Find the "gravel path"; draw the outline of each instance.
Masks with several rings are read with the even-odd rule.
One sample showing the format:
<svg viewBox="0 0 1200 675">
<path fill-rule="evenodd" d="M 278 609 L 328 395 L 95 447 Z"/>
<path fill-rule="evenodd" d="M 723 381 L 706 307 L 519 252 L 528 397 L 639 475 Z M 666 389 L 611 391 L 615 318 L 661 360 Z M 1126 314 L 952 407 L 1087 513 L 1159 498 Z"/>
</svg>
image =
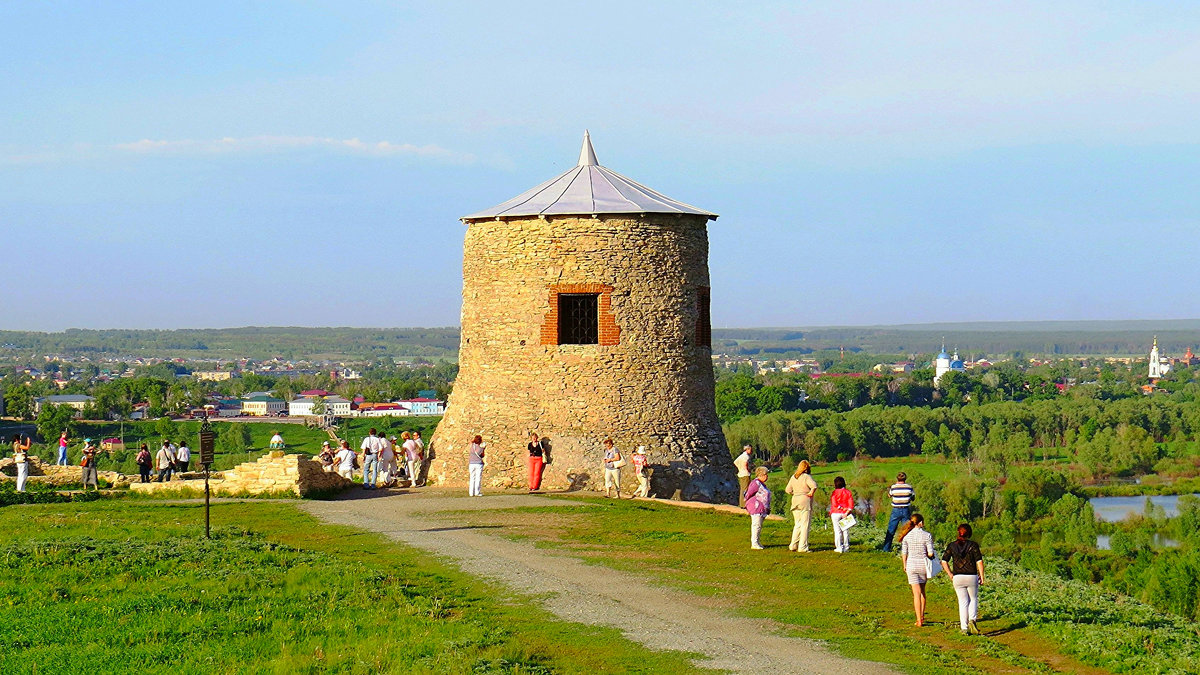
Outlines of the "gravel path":
<svg viewBox="0 0 1200 675">
<path fill-rule="evenodd" d="M 446 525 L 428 517 L 440 511 L 483 510 L 545 505 L 564 506 L 573 502 L 530 495 L 496 495 L 472 499 L 431 489 L 417 493 L 354 492 L 336 501 L 304 501 L 299 506 L 325 521 L 379 532 L 396 540 L 448 558 L 466 572 L 501 582 L 519 593 L 534 596 L 547 609 L 563 620 L 619 628 L 628 638 L 656 650 L 677 650 L 705 655 L 696 665 L 742 673 L 895 673 L 886 665 L 854 660 L 834 654 L 818 642 L 777 635 L 768 621 L 735 616 L 713 608 L 710 601 L 684 592 L 663 588 L 635 575 L 581 562 L 577 559 L 490 534 L 486 528 Z"/>
</svg>

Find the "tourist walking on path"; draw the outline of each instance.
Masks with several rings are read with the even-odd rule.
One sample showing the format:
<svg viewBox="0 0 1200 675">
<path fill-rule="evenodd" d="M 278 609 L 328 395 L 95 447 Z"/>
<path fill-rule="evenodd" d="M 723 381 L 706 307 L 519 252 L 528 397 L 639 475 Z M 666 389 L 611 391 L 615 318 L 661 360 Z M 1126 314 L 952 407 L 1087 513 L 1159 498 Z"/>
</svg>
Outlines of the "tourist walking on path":
<svg viewBox="0 0 1200 675">
<path fill-rule="evenodd" d="M 482 474 L 485 463 L 484 457 L 485 453 L 485 445 L 480 435 L 475 435 L 468 447 L 469 491 L 469 496 L 482 496 L 481 488 Z"/>
<path fill-rule="evenodd" d="M 378 478 L 379 466 L 378 462 L 383 440 L 378 436 L 376 428 L 370 428 L 368 437 L 364 438 L 360 447 L 363 454 L 363 489 L 374 489 Z"/>
<path fill-rule="evenodd" d="M 157 473 L 156 482 L 170 481 L 172 472 L 176 459 L 169 441 L 164 440 L 161 447 L 156 456 L 156 463 Z"/>
<path fill-rule="evenodd" d="M 646 472 L 647 458 L 645 446 L 638 446 L 632 458 L 635 473 L 639 486 L 634 496 L 645 498 L 648 497 L 649 484 Z"/>
<path fill-rule="evenodd" d="M 338 473 L 345 478 L 353 481 L 356 458 L 356 453 L 351 449 L 348 440 L 342 440 L 340 446 L 339 450 L 335 457 L 338 463 Z"/>
<path fill-rule="evenodd" d="M 279 431 L 275 431 L 269 442 L 269 449 L 274 450 L 282 450 L 286 447 L 282 436 Z"/>
<path fill-rule="evenodd" d="M 541 485 L 542 475 L 544 468 L 544 449 L 540 439 L 537 433 L 531 433 L 531 440 L 527 447 L 528 453 L 527 463 L 528 465 L 528 489 L 530 493 L 539 490 Z"/>
<path fill-rule="evenodd" d="M 973 533 L 970 525 L 965 523 L 957 527 L 957 540 L 948 545 L 942 556 L 942 568 L 951 577 L 958 600 L 960 627 L 964 634 L 981 634 L 977 624 L 979 586 L 984 583 L 984 566 L 980 546 L 971 539 Z"/>
<path fill-rule="evenodd" d="M 817 488 L 816 483 L 811 476 L 810 465 L 807 460 L 802 460 L 786 486 L 785 492 L 791 495 L 791 510 L 794 520 L 794 525 L 788 550 L 800 552 L 810 552 L 808 540 L 811 522 L 811 515 L 812 499 Z"/>
<path fill-rule="evenodd" d="M 616 498 L 620 499 L 620 486 L 621 468 L 627 463 L 619 451 L 615 448 L 613 440 L 609 437 L 603 443 L 605 449 L 603 461 L 606 497 L 612 497 L 612 491 L 615 487 Z"/>
<path fill-rule="evenodd" d="M 67 455 L 68 447 L 68 435 L 65 429 L 60 435 L 59 442 L 59 448 L 57 460 L 57 465 L 64 466 L 68 466 L 68 459 Z"/>
<path fill-rule="evenodd" d="M 96 465 L 96 461 L 97 448 L 92 439 L 88 438 L 84 441 L 81 464 L 82 468 L 82 481 L 84 489 L 90 484 L 98 491 L 98 473 Z"/>
<path fill-rule="evenodd" d="M 141 443 L 139 451 L 135 458 L 135 462 L 138 467 L 142 483 L 150 483 L 150 475 L 153 465 L 153 459 L 146 443 Z"/>
<path fill-rule="evenodd" d="M 25 492 L 26 484 L 28 479 L 29 471 L 28 452 L 31 446 L 31 441 L 27 435 L 23 443 L 19 434 L 14 434 L 12 438 L 12 450 L 17 473 L 16 476 L 16 492 Z"/>
<path fill-rule="evenodd" d="M 176 472 L 181 473 L 185 473 L 189 470 L 190 456 L 190 449 L 185 441 L 180 445 L 176 451 Z"/>
<path fill-rule="evenodd" d="M 895 483 L 888 490 L 892 508 L 882 548 L 884 552 L 892 551 L 893 538 L 898 527 L 908 520 L 911 514 L 912 504 L 914 493 L 912 486 L 906 483 L 906 472 L 899 472 Z"/>
<path fill-rule="evenodd" d="M 383 448 L 380 454 L 380 462 L 381 484 L 385 487 L 392 487 L 395 483 L 397 463 L 396 462 L 396 450 L 394 444 L 395 436 L 389 438 L 383 438 Z"/>
<path fill-rule="evenodd" d="M 751 549 L 756 550 L 764 549 L 760 542 L 761 529 L 766 516 L 770 510 L 771 491 L 767 488 L 766 483 L 768 472 L 767 468 L 761 466 L 756 469 L 755 478 L 750 483 L 744 495 L 745 507 L 751 518 L 751 532 L 750 537 Z"/>
<path fill-rule="evenodd" d="M 743 446 L 743 452 L 734 459 L 734 464 L 737 469 L 737 477 L 739 485 L 739 507 L 745 507 L 745 493 L 749 486 L 751 474 L 749 470 L 749 463 L 752 453 L 752 449 L 750 445 Z"/>
<path fill-rule="evenodd" d="M 932 535 L 923 528 L 924 522 L 922 515 L 914 513 L 910 517 L 901 536 L 901 556 L 902 564 L 912 591 L 914 612 L 916 620 L 915 625 L 919 627 L 923 626 L 926 603 L 926 594 L 925 587 L 930 575 L 930 562 L 936 558 Z"/>
<path fill-rule="evenodd" d="M 848 531 L 841 526 L 842 520 L 851 514 L 855 508 L 852 494 L 847 488 L 843 477 L 839 476 L 834 479 L 834 490 L 831 495 L 829 511 L 834 533 L 834 547 L 837 552 L 843 553 L 849 550 L 849 538 Z"/>
</svg>

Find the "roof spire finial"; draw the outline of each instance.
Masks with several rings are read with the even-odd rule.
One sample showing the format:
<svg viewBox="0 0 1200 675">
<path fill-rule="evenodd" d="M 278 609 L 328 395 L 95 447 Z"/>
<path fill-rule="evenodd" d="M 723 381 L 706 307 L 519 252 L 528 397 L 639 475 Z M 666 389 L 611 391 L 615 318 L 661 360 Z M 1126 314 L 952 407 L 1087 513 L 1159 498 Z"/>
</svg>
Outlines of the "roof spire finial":
<svg viewBox="0 0 1200 675">
<path fill-rule="evenodd" d="M 599 165 L 590 139 L 590 134 L 586 129 L 584 134 L 583 143 L 579 157 L 578 166 L 592 166 Z"/>
</svg>

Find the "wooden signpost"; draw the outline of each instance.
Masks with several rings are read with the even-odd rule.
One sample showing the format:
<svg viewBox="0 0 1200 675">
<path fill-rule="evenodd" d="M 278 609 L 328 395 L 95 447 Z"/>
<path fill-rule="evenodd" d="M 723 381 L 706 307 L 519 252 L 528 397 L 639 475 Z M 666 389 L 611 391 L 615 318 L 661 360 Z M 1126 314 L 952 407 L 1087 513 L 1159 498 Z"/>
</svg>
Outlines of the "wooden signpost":
<svg viewBox="0 0 1200 675">
<path fill-rule="evenodd" d="M 211 539 L 210 524 L 210 500 L 209 477 L 210 465 L 214 462 L 215 434 L 211 429 L 206 410 L 199 435 L 200 460 L 204 467 L 205 475 L 205 528 L 206 538 Z"/>
</svg>

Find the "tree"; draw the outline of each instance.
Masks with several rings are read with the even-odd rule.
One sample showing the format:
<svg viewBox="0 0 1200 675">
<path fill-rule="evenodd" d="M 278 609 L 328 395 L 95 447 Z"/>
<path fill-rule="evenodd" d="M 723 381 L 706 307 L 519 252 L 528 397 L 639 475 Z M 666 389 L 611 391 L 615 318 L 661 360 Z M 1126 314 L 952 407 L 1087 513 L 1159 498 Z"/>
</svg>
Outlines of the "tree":
<svg viewBox="0 0 1200 675">
<path fill-rule="evenodd" d="M 48 443 L 58 436 L 65 430 L 70 433 L 74 418 L 75 410 L 67 405 L 43 405 L 37 417 L 36 421 L 38 432 L 43 441 Z"/>
<path fill-rule="evenodd" d="M 177 427 L 174 421 L 167 417 L 162 417 L 155 422 L 155 431 L 158 436 L 165 440 L 169 440 L 174 439 L 177 433 Z"/>
<path fill-rule="evenodd" d="M 327 408 L 325 397 L 318 396 L 313 398 L 313 403 L 311 411 L 313 415 L 318 416 L 325 415 Z"/>
<path fill-rule="evenodd" d="M 22 419 L 31 419 L 33 415 L 33 398 L 28 388 L 22 385 L 18 385 L 9 387 L 4 394 L 5 410 L 8 415 Z"/>
</svg>

